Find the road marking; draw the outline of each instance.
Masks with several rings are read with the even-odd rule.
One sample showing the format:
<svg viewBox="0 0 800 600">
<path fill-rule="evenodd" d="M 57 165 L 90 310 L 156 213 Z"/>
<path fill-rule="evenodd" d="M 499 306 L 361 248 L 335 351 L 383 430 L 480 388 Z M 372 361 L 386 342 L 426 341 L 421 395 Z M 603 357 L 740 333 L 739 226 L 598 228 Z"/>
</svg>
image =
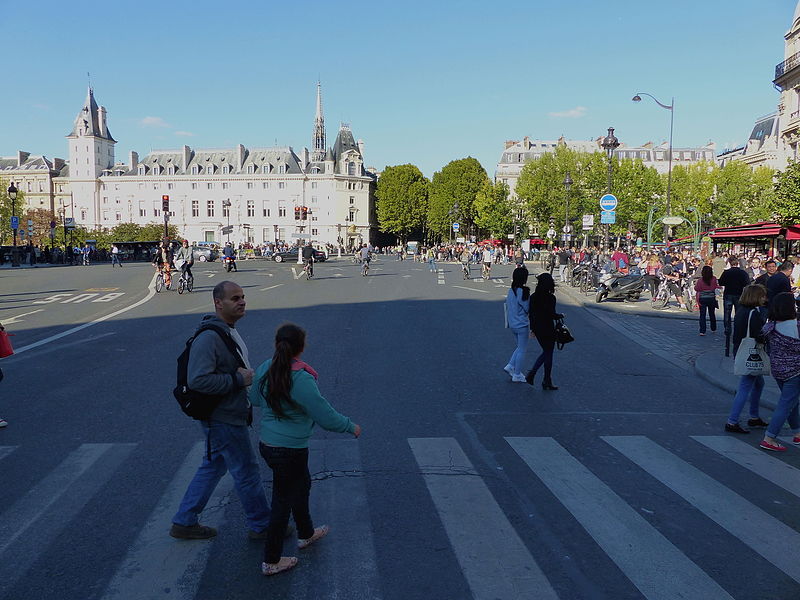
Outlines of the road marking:
<svg viewBox="0 0 800 600">
<path fill-rule="evenodd" d="M 150 290 L 145 297 L 129 306 L 118 310 L 89 322 L 79 325 L 68 330 L 14 350 L 17 356 L 22 353 L 78 332 L 131 310 L 149 301 L 156 294 L 154 285 L 156 274 L 154 274 L 148 289 Z"/>
<path fill-rule="evenodd" d="M 111 287 L 113 288 L 90 288 L 83 291 L 87 292 L 112 292 L 116 291 L 121 288 L 115 287 Z"/>
<path fill-rule="evenodd" d="M 535 598 L 539 600 L 557 600 L 557 595 L 487 487 L 454 438 L 409 438 L 408 441 L 465 577 L 476 600 L 494 600 L 498 598 Z"/>
<path fill-rule="evenodd" d="M 160 499 L 105 591 L 103 599 L 120 598 L 149 600 L 162 597 L 180 598 L 186 600 L 194 598 L 214 540 L 200 540 L 188 542 L 171 538 L 167 534 L 167 529 L 188 485 L 200 464 L 200 460 L 205 450 L 205 441 L 200 441 L 192 447 L 184 462 Z M 232 488 L 232 477 L 224 476 L 219 482 L 203 513 L 203 524 L 216 527 L 223 521 L 225 501 Z"/>
<path fill-rule="evenodd" d="M 506 437 L 506 441 L 622 571 L 648 600 L 672 600 L 676 598 L 702 600 L 710 598 L 727 599 L 732 597 L 637 512 L 552 438 L 534 438 Z"/>
<path fill-rule="evenodd" d="M 18 446 L 0 446 L 0 460 L 1 460 L 10 454 L 15 450 L 16 450 Z"/>
<path fill-rule="evenodd" d="M 335 273 L 334 272 L 333 277 L 343 277 L 343 274 L 341 273 Z"/>
<path fill-rule="evenodd" d="M 409 278 L 413 276 L 410 275 L 402 275 L 403 278 Z"/>
<path fill-rule="evenodd" d="M 800 533 L 789 527 L 688 463 L 643 436 L 601 436 L 603 440 L 683 498 L 694 507 L 761 555 L 796 581 L 800 582 Z"/>
<path fill-rule="evenodd" d="M 99 296 L 99 293 L 85 293 L 83 294 L 79 294 L 77 295 L 62 301 L 60 303 L 64 304 L 65 303 L 80 303 L 92 298 Z"/>
<path fill-rule="evenodd" d="M 295 267 L 291 267 L 294 279 L 296 280 L 303 276 L 305 274 L 303 270 L 301 270 L 299 274 L 297 272 Z"/>
<path fill-rule="evenodd" d="M 445 285 L 444 269 L 438 269 L 438 279 L 437 283 L 441 285 Z"/>
<path fill-rule="evenodd" d="M 23 321 L 22 317 L 38 313 L 43 311 L 45 309 L 39 309 L 8 318 L 4 318 L 3 321 L 4 325 L 7 325 Z"/>
<path fill-rule="evenodd" d="M 453 285 L 450 287 L 478 292 L 481 293 L 491 293 L 487 290 L 481 290 L 479 289 L 462 286 L 457 285 Z"/>
<path fill-rule="evenodd" d="M 216 274 L 214 273 L 209 273 L 211 274 L 207 274 L 208 279 L 209 278 L 212 278 L 216 276 Z"/>
<path fill-rule="evenodd" d="M 800 498 L 800 470 L 740 440 L 724 436 L 690 436 L 695 440 L 763 478 Z"/>
<path fill-rule="evenodd" d="M 281 283 L 279 284 L 273 285 L 268 287 L 262 288 L 258 291 L 265 291 L 279 287 L 285 284 Z"/>
<path fill-rule="evenodd" d="M 4 597 L 9 590 L 35 563 L 52 543 L 114 474 L 136 445 L 132 444 L 83 444 L 71 453 L 43 479 L 0 516 L 0 581 L 0 596 Z"/>
</svg>

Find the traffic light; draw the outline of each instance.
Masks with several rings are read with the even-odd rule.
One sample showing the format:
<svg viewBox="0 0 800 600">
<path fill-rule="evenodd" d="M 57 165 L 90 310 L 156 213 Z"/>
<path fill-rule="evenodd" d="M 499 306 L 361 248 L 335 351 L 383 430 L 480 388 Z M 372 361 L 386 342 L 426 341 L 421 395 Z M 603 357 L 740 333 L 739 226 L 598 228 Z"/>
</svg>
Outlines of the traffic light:
<svg viewBox="0 0 800 600">
<path fill-rule="evenodd" d="M 294 216 L 295 220 L 300 220 L 301 218 L 301 211 L 300 207 L 295 207 L 294 210 Z"/>
<path fill-rule="evenodd" d="M 169 212 L 169 195 L 162 195 L 162 210 L 165 214 Z"/>
<path fill-rule="evenodd" d="M 302 220 L 307 220 L 308 218 L 308 212 L 309 212 L 307 207 L 303 206 L 302 209 Z"/>
</svg>

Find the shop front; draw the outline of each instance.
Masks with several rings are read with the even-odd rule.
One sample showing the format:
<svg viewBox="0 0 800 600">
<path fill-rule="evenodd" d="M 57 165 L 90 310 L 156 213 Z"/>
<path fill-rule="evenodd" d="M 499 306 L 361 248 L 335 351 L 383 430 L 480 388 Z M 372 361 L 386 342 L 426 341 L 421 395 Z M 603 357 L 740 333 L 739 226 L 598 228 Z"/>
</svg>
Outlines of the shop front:
<svg viewBox="0 0 800 600">
<path fill-rule="evenodd" d="M 785 226 L 772 222 L 762 222 L 753 224 L 715 229 L 710 235 L 713 245 L 714 252 L 722 252 L 726 251 L 738 255 L 753 253 L 759 253 L 767 256 L 783 258 L 791 254 L 797 254 L 800 249 L 800 225 Z"/>
</svg>

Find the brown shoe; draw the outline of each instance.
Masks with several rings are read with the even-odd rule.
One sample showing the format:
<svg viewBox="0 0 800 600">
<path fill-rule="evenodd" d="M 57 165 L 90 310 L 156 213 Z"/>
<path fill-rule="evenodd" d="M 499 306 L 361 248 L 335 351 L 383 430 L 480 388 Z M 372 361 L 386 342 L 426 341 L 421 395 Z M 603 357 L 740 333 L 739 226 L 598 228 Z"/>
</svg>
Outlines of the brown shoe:
<svg viewBox="0 0 800 600">
<path fill-rule="evenodd" d="M 197 524 L 190 526 L 185 526 L 173 523 L 169 533 L 171 537 L 179 539 L 195 540 L 202 539 L 208 539 L 217 535 L 217 530 L 214 528 Z"/>
</svg>

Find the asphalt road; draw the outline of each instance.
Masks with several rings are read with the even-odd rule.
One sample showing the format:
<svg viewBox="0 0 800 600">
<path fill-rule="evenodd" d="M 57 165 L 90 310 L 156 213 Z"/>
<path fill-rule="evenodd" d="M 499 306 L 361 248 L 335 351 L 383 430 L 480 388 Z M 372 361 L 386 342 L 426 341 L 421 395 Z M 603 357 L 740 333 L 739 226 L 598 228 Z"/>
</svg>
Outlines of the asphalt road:
<svg viewBox="0 0 800 600">
<path fill-rule="evenodd" d="M 735 439 L 720 432 L 731 398 L 693 375 L 687 360 L 671 361 L 666 340 L 696 344 L 696 323 L 656 318 L 630 328 L 630 315 L 591 311 L 561 289 L 558 302 L 577 341 L 556 354 L 555 392 L 511 382 L 502 369 L 513 349 L 512 335 L 502 327 L 502 307 L 512 267 L 494 267 L 495 281 L 463 280 L 459 266 L 446 264 L 431 274 L 426 265 L 383 258 L 365 279 L 348 259 L 318 264 L 313 281 L 297 278 L 298 266 L 242 260 L 239 273 L 224 274 L 219 263 L 196 265 L 193 294 L 150 293 L 150 265 L 74 267 L 0 272 L 0 321 L 7 324 L 19 353 L 1 362 L 7 378 L 0 384 L 0 414 L 11 423 L 0 435 L 0 599 L 200 598 L 482 599 L 788 599 L 800 597 L 800 451 L 792 447 L 784 456 L 768 455 L 757 449 L 758 434 Z M 308 329 L 307 361 L 319 371 L 322 394 L 364 428 L 360 440 L 317 430 L 312 442 L 312 515 L 332 528 L 328 538 L 300 554 L 301 563 L 292 572 L 271 579 L 260 575 L 261 544 L 248 541 L 241 506 L 226 477 L 202 521 L 220 528 L 217 539 L 184 543 L 168 537 L 169 521 L 203 451 L 199 427 L 181 413 L 171 396 L 177 357 L 202 314 L 211 309 L 211 287 L 227 276 L 244 287 L 249 310 L 239 327 L 255 363 L 271 356 L 274 328 L 289 320 Z M 537 357 L 533 341 L 526 362 Z M 124 294 L 95 303 L 111 292 Z"/>
</svg>

